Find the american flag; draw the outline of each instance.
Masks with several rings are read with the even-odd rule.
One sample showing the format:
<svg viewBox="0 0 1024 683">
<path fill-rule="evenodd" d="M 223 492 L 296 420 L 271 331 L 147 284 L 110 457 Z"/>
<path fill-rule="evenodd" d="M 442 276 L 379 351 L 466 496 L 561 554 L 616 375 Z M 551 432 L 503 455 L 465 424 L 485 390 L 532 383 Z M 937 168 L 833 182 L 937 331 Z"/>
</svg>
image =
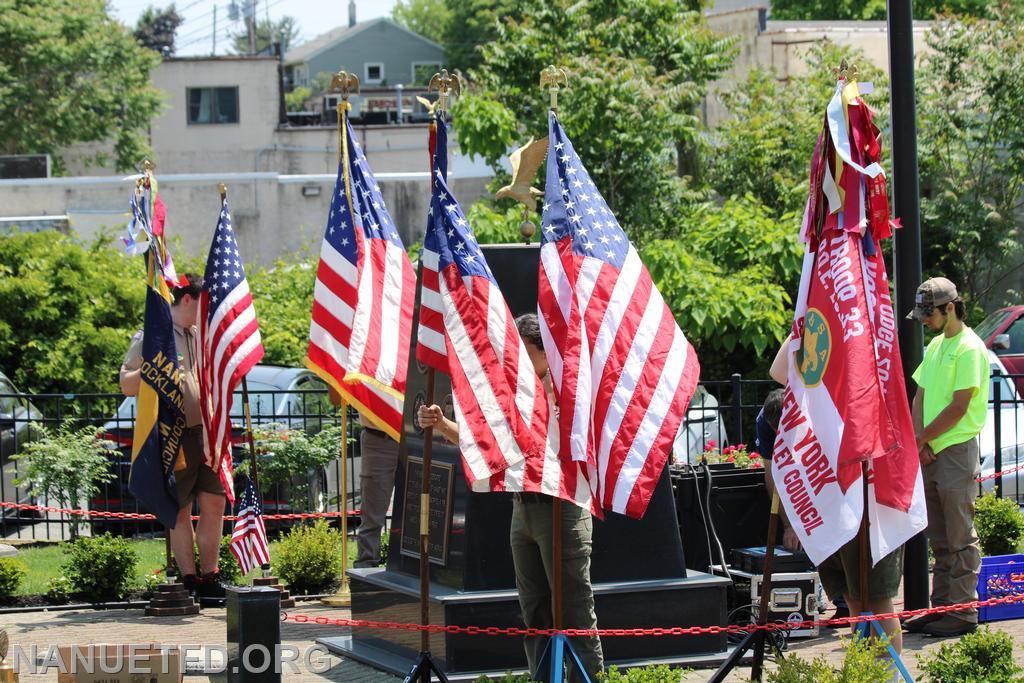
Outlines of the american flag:
<svg viewBox="0 0 1024 683">
<path fill-rule="evenodd" d="M 583 165 L 553 111 L 549 116 L 549 149 L 541 234 L 542 240 L 538 298 L 542 333 L 559 409 L 560 441 L 567 456 L 596 470 L 590 481 L 599 507 L 637 518 L 642 517 L 678 434 L 699 377 L 699 361 L 634 249 Z"/>
<path fill-rule="evenodd" d="M 232 426 L 230 416 L 234 391 L 251 368 L 263 358 L 264 352 L 252 298 L 234 234 L 228 203 L 224 200 L 208 257 L 197 317 L 199 356 L 199 375 L 201 395 L 210 399 L 201 402 L 204 431 L 204 452 L 206 464 L 218 473 L 229 501 L 234 502 L 231 448 Z"/>
<path fill-rule="evenodd" d="M 254 569 L 270 562 L 266 531 L 262 515 L 262 507 L 257 493 L 251 479 L 247 479 L 247 485 L 240 502 L 236 520 L 230 543 L 230 550 L 237 560 L 244 576 Z"/>
<path fill-rule="evenodd" d="M 432 207 L 428 214 L 424 242 L 424 252 L 420 255 L 421 271 L 421 289 L 416 352 L 418 361 L 441 372 L 448 373 L 447 351 L 443 315 L 444 307 L 439 288 L 437 258 L 441 242 L 447 238 L 444 232 L 436 233 L 436 220 Z M 431 142 L 432 156 L 431 171 L 439 173 L 447 179 L 447 129 L 443 119 L 439 113 L 431 127 Z"/>
<path fill-rule="evenodd" d="M 425 298 L 428 280 L 436 283 L 446 364 L 444 370 L 450 374 L 464 471 L 475 491 L 532 491 L 560 497 L 590 509 L 591 493 L 580 463 L 560 462 L 557 445 L 547 442 L 551 412 L 543 385 L 532 364 L 512 316 L 466 218 L 439 169 L 435 173 L 428 229 L 422 254 L 424 287 L 421 298 Z M 442 130 L 444 123 L 438 122 L 438 155 L 444 154 Z M 558 437 L 552 420 L 551 436 Z"/>
<path fill-rule="evenodd" d="M 398 441 L 400 435 L 415 291 L 415 273 L 395 225 L 386 208 L 380 189 L 349 123 L 345 120 L 345 147 L 331 204 L 315 282 L 307 366 L 339 392 L 369 422 Z"/>
</svg>

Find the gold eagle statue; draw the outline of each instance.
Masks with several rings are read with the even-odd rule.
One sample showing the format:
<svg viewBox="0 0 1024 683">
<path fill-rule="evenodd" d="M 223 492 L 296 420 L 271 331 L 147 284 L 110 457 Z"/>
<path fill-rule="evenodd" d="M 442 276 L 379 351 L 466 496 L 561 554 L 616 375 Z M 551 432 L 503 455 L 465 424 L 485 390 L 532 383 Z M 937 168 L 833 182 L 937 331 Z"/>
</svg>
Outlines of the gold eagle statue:
<svg viewBox="0 0 1024 683">
<path fill-rule="evenodd" d="M 511 183 L 499 189 L 496 195 L 497 199 L 510 197 L 522 203 L 531 211 L 536 211 L 536 198 L 544 196 L 543 192 L 531 186 L 539 168 L 543 163 L 547 154 L 548 138 L 546 136 L 539 140 L 530 139 L 527 143 L 510 154 L 509 158 L 511 163 L 513 177 Z"/>
</svg>

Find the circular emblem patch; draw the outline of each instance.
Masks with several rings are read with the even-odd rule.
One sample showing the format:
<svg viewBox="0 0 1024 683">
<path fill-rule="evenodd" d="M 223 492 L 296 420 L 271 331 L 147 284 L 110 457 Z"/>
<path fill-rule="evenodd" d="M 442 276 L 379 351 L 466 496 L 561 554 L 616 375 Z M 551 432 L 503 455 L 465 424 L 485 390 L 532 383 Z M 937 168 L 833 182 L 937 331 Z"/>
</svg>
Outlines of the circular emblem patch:
<svg viewBox="0 0 1024 683">
<path fill-rule="evenodd" d="M 808 387 L 815 387 L 820 384 L 826 370 L 830 356 L 831 346 L 831 340 L 829 327 L 822 313 L 818 309 L 810 308 L 805 317 L 802 342 L 801 346 L 796 355 L 797 369 L 804 384 Z"/>
</svg>

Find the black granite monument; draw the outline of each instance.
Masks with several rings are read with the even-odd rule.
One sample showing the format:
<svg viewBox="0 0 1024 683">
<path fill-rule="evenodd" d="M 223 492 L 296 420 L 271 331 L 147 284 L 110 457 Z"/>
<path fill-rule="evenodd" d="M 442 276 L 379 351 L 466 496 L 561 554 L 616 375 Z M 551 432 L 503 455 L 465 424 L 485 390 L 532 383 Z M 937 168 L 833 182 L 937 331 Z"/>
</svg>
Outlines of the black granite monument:
<svg viewBox="0 0 1024 683">
<path fill-rule="evenodd" d="M 592 576 L 599 627 L 607 628 L 725 625 L 727 580 L 686 568 L 669 474 L 666 467 L 642 521 L 607 512 L 605 521 L 594 520 Z M 444 625 L 522 627 L 509 542 L 512 503 L 510 494 L 469 492 L 457 449 L 438 437 L 434 441 L 431 472 L 429 528 L 431 581 L 430 596 L 431 623 Z M 412 349 L 406 397 L 404 437 L 398 466 L 387 568 L 349 570 L 353 619 L 419 623 L 419 494 L 422 478 L 422 431 L 414 426 L 413 416 L 426 397 L 426 369 L 416 363 Z M 432 653 L 451 680 L 471 680 L 482 673 L 498 674 L 526 669 L 522 639 L 508 636 L 445 634 L 432 636 Z M 716 661 L 727 649 L 724 635 L 635 638 L 615 637 L 602 639 L 606 664 Z M 332 650 L 397 674 L 405 674 L 413 664 L 421 646 L 418 631 L 357 629 L 351 634 L 319 641 Z M 504 245 L 482 247 L 513 314 L 536 311 L 538 246 Z M 450 418 L 453 414 L 448 378 L 438 373 L 435 394 Z"/>
</svg>

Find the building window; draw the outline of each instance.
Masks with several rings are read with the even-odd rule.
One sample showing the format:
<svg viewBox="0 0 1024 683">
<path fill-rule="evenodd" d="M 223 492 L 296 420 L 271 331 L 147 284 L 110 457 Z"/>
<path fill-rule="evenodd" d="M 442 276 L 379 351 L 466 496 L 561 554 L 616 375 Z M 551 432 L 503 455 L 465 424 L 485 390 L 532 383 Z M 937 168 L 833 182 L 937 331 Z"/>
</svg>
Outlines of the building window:
<svg viewBox="0 0 1024 683">
<path fill-rule="evenodd" d="M 435 73 L 439 73 L 442 65 L 438 62 L 412 62 L 412 84 L 416 86 L 428 86 L 431 78 Z"/>
<path fill-rule="evenodd" d="M 238 87 L 212 87 L 210 88 L 187 88 L 188 118 L 188 124 L 214 124 L 239 123 L 239 92 Z"/>
<path fill-rule="evenodd" d="M 385 77 L 384 64 L 379 62 L 369 62 L 364 64 L 364 82 L 368 84 L 379 84 L 383 82 Z"/>
</svg>

